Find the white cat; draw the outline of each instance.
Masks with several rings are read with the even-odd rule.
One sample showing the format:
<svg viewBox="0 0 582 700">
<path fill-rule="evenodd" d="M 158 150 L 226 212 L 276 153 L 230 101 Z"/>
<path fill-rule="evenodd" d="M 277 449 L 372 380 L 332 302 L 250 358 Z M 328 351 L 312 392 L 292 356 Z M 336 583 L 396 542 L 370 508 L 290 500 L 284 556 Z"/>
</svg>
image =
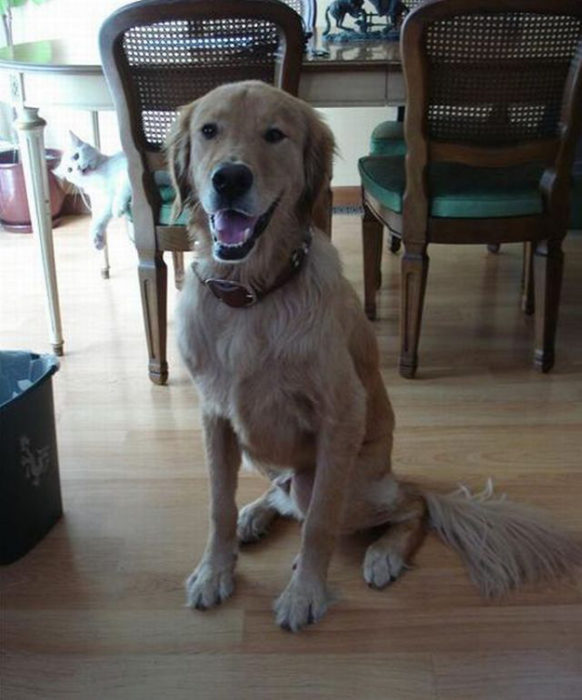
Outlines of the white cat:
<svg viewBox="0 0 582 700">
<path fill-rule="evenodd" d="M 131 198 L 131 189 L 128 176 L 127 159 L 122 151 L 110 156 L 103 154 L 94 147 L 78 138 L 73 132 L 69 132 L 70 138 L 70 147 L 63 154 L 60 165 L 55 171 L 57 175 L 63 177 L 75 185 L 90 197 L 92 217 L 90 234 L 95 247 L 99 250 L 105 247 L 107 226 L 112 217 L 119 217 L 128 211 Z"/>
</svg>

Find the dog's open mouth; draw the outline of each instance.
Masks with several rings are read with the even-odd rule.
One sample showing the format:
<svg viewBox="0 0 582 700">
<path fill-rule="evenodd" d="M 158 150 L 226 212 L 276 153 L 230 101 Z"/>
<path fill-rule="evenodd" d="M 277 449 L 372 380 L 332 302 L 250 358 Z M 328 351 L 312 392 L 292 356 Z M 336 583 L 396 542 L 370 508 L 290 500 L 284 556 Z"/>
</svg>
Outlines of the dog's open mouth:
<svg viewBox="0 0 582 700">
<path fill-rule="evenodd" d="M 249 255 L 259 237 L 267 227 L 278 202 L 277 199 L 262 216 L 256 217 L 234 209 L 222 209 L 210 216 L 210 221 L 214 244 L 213 249 L 214 256 L 222 261 L 241 261 Z"/>
</svg>

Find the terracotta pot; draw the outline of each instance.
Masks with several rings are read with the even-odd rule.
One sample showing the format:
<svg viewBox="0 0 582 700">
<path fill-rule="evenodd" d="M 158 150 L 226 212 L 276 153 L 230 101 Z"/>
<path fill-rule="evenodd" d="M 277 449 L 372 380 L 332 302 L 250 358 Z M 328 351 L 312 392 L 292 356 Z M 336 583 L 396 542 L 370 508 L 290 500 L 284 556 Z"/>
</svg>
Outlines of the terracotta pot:
<svg viewBox="0 0 582 700">
<path fill-rule="evenodd" d="M 30 233 L 32 229 L 27 201 L 22 165 L 19 161 L 19 154 L 17 149 L 0 153 L 0 222 L 3 228 L 8 231 Z M 51 214 L 53 218 L 53 226 L 58 226 L 60 222 L 58 216 L 62 207 L 65 195 L 52 171 L 59 163 L 62 155 L 61 151 L 54 149 L 45 149 L 49 180 Z"/>
</svg>

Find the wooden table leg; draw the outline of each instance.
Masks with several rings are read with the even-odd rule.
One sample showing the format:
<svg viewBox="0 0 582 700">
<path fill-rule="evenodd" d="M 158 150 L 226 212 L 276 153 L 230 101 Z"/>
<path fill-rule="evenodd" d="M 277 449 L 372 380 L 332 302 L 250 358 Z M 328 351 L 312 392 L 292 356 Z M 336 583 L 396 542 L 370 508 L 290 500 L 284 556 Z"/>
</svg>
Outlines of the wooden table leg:
<svg viewBox="0 0 582 700">
<path fill-rule="evenodd" d="M 55 355 L 62 355 L 64 343 L 62 332 L 52 232 L 48 175 L 46 163 L 43 132 L 46 122 L 38 116 L 38 108 L 20 107 L 15 125 L 18 136 L 20 153 L 33 232 L 38 239 L 39 243 L 47 296 L 50 326 L 50 339 Z"/>
</svg>

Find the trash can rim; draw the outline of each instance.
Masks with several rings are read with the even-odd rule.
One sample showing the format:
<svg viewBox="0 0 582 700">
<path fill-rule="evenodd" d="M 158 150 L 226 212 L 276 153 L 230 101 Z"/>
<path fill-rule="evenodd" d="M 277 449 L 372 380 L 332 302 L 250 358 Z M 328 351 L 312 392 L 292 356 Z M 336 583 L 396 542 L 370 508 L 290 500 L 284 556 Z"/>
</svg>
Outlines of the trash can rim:
<svg viewBox="0 0 582 700">
<path fill-rule="evenodd" d="M 42 359 L 46 365 L 41 376 L 28 387 L 22 391 L 16 396 L 10 398 L 0 403 L 0 413 L 8 407 L 11 407 L 28 395 L 31 391 L 40 386 L 54 375 L 60 367 L 60 363 L 56 355 L 49 353 L 39 353 L 23 350 L 0 350 L 0 358 L 4 355 L 27 355 L 32 360 Z"/>
</svg>

